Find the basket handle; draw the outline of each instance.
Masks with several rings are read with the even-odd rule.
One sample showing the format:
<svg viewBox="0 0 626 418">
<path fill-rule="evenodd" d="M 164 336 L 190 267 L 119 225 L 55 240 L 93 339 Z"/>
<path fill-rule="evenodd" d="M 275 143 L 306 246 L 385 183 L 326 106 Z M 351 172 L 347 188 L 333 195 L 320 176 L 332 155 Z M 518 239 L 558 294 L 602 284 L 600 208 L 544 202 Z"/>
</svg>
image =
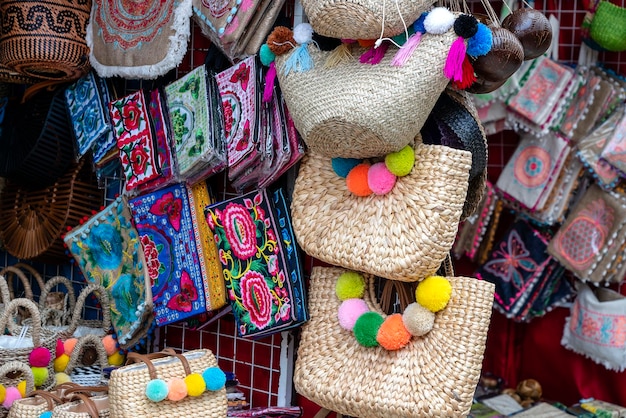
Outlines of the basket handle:
<svg viewBox="0 0 626 418">
<path fill-rule="evenodd" d="M 11 324 L 9 320 L 14 318 L 14 313 L 21 307 L 25 308 L 29 311 L 31 315 L 33 331 L 32 331 L 31 335 L 34 347 L 40 347 L 40 340 L 42 328 L 41 325 L 41 318 L 36 305 L 31 300 L 24 298 L 16 298 L 9 302 L 0 316 L 0 330 L 3 330 L 8 327 L 11 334 L 16 334 L 17 327 L 15 323 Z"/>
<path fill-rule="evenodd" d="M 34 377 L 31 368 L 26 364 L 20 361 L 10 361 L 1 366 L 0 367 L 0 377 L 5 377 L 10 374 L 16 372 L 21 372 L 23 377 L 26 381 L 26 394 L 28 395 L 33 392 L 34 388 Z"/>
<path fill-rule="evenodd" d="M 93 418 L 99 418 L 100 414 L 96 405 L 94 401 L 87 395 L 83 393 L 79 392 L 74 392 L 69 399 L 70 401 L 78 399 L 83 402 L 83 404 L 87 410 L 87 413 Z"/>
<path fill-rule="evenodd" d="M 167 348 L 160 352 L 147 355 L 144 355 L 133 352 L 127 353 L 127 360 L 126 365 L 131 364 L 135 362 L 141 361 L 147 366 L 149 373 L 151 379 L 156 379 L 158 378 L 154 364 L 152 362 L 153 359 L 161 358 L 170 356 L 171 357 L 177 357 L 181 362 L 183 366 L 186 376 L 191 374 L 191 369 L 188 361 L 183 354 L 178 354 L 172 349 Z"/>
<path fill-rule="evenodd" d="M 82 312 L 86 299 L 89 294 L 94 293 L 99 299 L 102 309 L 102 327 L 106 334 L 111 327 L 110 306 L 110 302 L 108 294 L 106 290 L 103 286 L 96 284 L 88 284 L 80 293 L 76 301 L 68 330 L 66 332 L 69 336 L 73 335 L 77 328 L 80 320 L 82 317 Z"/>
<path fill-rule="evenodd" d="M 31 393 L 30 397 L 38 396 L 45 400 L 47 404 L 47 410 L 51 411 L 55 408 L 55 403 L 60 404 L 64 401 L 59 397 L 51 392 L 46 391 L 42 390 L 36 390 Z"/>
<path fill-rule="evenodd" d="M 108 366 L 108 359 L 101 337 L 94 335 L 87 335 L 78 339 L 78 341 L 73 349 L 68 363 L 65 370 L 66 374 L 70 375 L 74 368 L 79 365 L 79 360 L 81 360 L 84 349 L 88 347 L 94 347 L 97 353 L 97 361 L 99 362 L 101 373 L 102 375 L 102 370 Z"/>
<path fill-rule="evenodd" d="M 62 285 L 66 288 L 69 302 L 69 308 L 72 313 L 74 309 L 76 304 L 76 298 L 73 286 L 71 282 L 68 278 L 59 275 L 54 277 L 47 281 L 42 289 L 39 301 L 39 306 L 40 310 L 46 309 L 46 299 L 48 295 L 51 291 L 54 286 L 58 285 Z"/>
<path fill-rule="evenodd" d="M 12 274 L 16 274 L 23 284 L 25 292 L 25 298 L 30 300 L 34 300 L 34 296 L 28 279 L 24 273 L 20 269 L 15 266 L 7 266 L 0 270 L 0 275 L 4 275 L 7 276 L 7 283 L 9 283 L 11 278 L 12 278 Z M 15 297 L 14 293 L 10 287 L 11 298 Z M 4 274 L 8 272 L 10 274 Z"/>
<path fill-rule="evenodd" d="M 35 279 L 37 282 L 39 286 L 40 291 L 42 291 L 45 285 L 42 275 L 32 266 L 28 264 L 21 262 L 18 263 L 13 265 L 15 267 L 24 270 L 28 271 Z"/>
<path fill-rule="evenodd" d="M 7 282 L 4 276 L 0 274 L 0 298 L 2 301 L 2 303 L 6 305 L 11 299 L 10 293 Z"/>
</svg>

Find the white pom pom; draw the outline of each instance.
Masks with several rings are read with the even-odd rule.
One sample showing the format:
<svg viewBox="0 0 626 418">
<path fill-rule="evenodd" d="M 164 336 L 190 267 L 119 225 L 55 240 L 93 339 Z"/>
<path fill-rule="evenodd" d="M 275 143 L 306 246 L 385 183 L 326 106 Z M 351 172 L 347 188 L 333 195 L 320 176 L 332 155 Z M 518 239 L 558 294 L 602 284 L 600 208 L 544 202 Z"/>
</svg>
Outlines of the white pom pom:
<svg viewBox="0 0 626 418">
<path fill-rule="evenodd" d="M 453 26 L 455 19 L 454 14 L 445 7 L 436 7 L 429 12 L 424 21 L 424 27 L 428 33 L 435 34 L 442 34 L 448 31 Z"/>
<path fill-rule="evenodd" d="M 313 35 L 313 30 L 312 26 L 308 23 L 301 23 L 294 27 L 293 32 L 293 37 L 295 41 L 299 44 L 305 44 L 311 42 Z"/>
</svg>

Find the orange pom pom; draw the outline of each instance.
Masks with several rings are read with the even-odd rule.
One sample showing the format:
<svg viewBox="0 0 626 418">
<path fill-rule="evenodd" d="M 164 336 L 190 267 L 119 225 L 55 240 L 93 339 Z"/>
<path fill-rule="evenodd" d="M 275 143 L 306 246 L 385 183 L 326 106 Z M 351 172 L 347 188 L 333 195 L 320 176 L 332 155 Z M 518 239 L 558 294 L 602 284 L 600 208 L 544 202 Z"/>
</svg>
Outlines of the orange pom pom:
<svg viewBox="0 0 626 418">
<path fill-rule="evenodd" d="M 77 342 L 77 338 L 68 338 L 64 343 L 64 351 L 66 355 L 70 356 Z"/>
<path fill-rule="evenodd" d="M 184 380 L 180 378 L 172 378 L 167 382 L 168 388 L 168 395 L 167 399 L 171 401 L 179 401 L 183 399 L 187 396 L 188 392 L 187 390 L 187 386 Z"/>
<path fill-rule="evenodd" d="M 402 314 L 397 313 L 387 317 L 379 329 L 376 339 L 381 346 L 388 350 L 397 350 L 402 348 L 408 344 L 412 336 L 403 324 Z"/>
<path fill-rule="evenodd" d="M 110 335 L 106 335 L 106 336 L 102 338 L 102 342 L 107 355 L 108 356 L 110 356 L 114 354 L 118 351 L 117 347 L 117 343 L 115 339 Z"/>
<path fill-rule="evenodd" d="M 365 197 L 370 195 L 374 192 L 370 188 L 368 184 L 368 173 L 370 165 L 366 163 L 361 163 L 356 166 L 350 171 L 346 177 L 346 183 L 348 190 L 352 193 L 357 196 Z"/>
<path fill-rule="evenodd" d="M 277 26 L 270 34 L 267 39 L 266 43 L 272 52 L 276 55 L 281 55 L 287 52 L 296 47 L 296 42 L 293 37 L 293 31 L 287 27 L 281 26 Z"/>
</svg>

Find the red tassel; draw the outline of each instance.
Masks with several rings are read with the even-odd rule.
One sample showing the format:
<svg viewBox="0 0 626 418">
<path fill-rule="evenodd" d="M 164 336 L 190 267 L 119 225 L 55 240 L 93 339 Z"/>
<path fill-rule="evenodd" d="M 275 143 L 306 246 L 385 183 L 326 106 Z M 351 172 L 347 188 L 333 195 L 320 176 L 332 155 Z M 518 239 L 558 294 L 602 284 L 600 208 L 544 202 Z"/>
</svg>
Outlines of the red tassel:
<svg viewBox="0 0 626 418">
<path fill-rule="evenodd" d="M 449 79 L 455 81 L 461 81 L 462 77 L 462 67 L 463 61 L 466 55 L 466 50 L 465 41 L 463 37 L 458 37 L 453 43 L 448 54 L 444 68 L 444 75 Z"/>
<path fill-rule="evenodd" d="M 470 61 L 468 56 L 466 55 L 464 60 L 462 64 L 462 79 L 459 81 L 454 81 L 453 84 L 457 89 L 463 90 L 469 88 L 477 79 L 475 75 L 473 67 Z"/>
<path fill-rule="evenodd" d="M 385 55 L 389 47 L 389 43 L 382 43 L 380 46 L 376 47 L 375 46 L 371 48 L 362 54 L 359 60 L 362 63 L 368 63 L 372 65 L 375 65 L 381 62 Z"/>
<path fill-rule="evenodd" d="M 275 63 L 271 62 L 268 70 L 265 77 L 265 83 L 263 97 L 263 103 L 267 103 L 271 101 L 274 93 L 274 88 L 276 76 L 276 70 Z"/>
</svg>

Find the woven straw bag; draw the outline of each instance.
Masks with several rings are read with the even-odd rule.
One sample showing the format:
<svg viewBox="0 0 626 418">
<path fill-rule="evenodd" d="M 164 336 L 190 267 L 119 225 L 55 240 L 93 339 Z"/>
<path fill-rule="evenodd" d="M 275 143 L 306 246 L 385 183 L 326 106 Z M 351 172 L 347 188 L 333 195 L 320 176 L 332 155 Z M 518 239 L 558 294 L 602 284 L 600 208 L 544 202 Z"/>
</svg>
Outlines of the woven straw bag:
<svg viewBox="0 0 626 418">
<path fill-rule="evenodd" d="M 421 13 L 426 11 L 436 2 L 432 0 L 397 0 L 393 1 L 367 0 L 300 0 L 309 21 L 316 32 L 324 36 L 347 39 L 375 39 L 380 36 L 389 37 L 400 34 L 405 28 L 405 22 L 415 22 Z"/>
<path fill-rule="evenodd" d="M 78 400 L 57 406 L 52 412 L 51 418 L 102 418 L 117 417 L 111 413 L 110 406 L 110 400 L 108 395 L 101 395 L 90 397 L 82 393 L 75 393 L 72 398 Z"/>
<path fill-rule="evenodd" d="M 61 326 L 69 324 L 71 320 L 71 315 L 74 310 L 76 303 L 76 298 L 73 286 L 70 280 L 63 276 L 54 276 L 46 282 L 41 292 L 39 304 L 43 324 L 48 325 Z M 53 292 L 52 289 L 57 285 L 62 285 L 66 289 L 66 293 L 58 291 Z"/>
<path fill-rule="evenodd" d="M 609 51 L 615 51 L 617 52 L 626 50 L 626 8 L 612 3 L 607 0 L 602 0 L 599 3 L 592 20 L 590 30 L 591 39 L 593 40 L 602 48 Z"/>
<path fill-rule="evenodd" d="M 103 370 L 109 365 L 106 351 L 102 342 L 102 338 L 96 335 L 86 335 L 79 338 L 70 356 L 65 372 L 73 383 L 85 386 L 93 386 L 100 385 L 104 378 Z M 87 349 L 94 349 L 96 353 L 96 358 L 94 363 L 90 364 L 86 357 Z"/>
<path fill-rule="evenodd" d="M 306 253 L 330 264 L 368 273 L 393 280 L 406 281 L 416 281 L 435 273 L 447 255 L 454 242 L 467 193 L 471 156 L 470 152 L 437 145 L 423 145 L 419 134 L 414 148 L 415 164 L 410 174 L 398 179 L 392 191 L 384 195 L 355 196 L 347 188 L 345 180 L 334 173 L 331 167 L 331 159 L 310 151 L 303 160 L 295 184 L 291 206 L 293 227 L 298 242 Z"/>
<path fill-rule="evenodd" d="M 108 333 L 111 329 L 111 305 L 109 295 L 105 287 L 92 283 L 83 288 L 79 294 L 71 316 L 70 324 L 62 333 L 65 338 L 75 337 L 79 338 L 86 335 L 94 335 L 102 337 Z M 100 302 L 102 319 L 83 319 L 83 311 L 87 297 L 93 293 Z"/>
<path fill-rule="evenodd" d="M 146 386 L 149 381 L 156 378 L 166 380 L 173 378 L 184 378 L 191 373 L 202 373 L 206 368 L 217 367 L 217 361 L 213 353 L 208 348 L 186 352 L 181 355 L 169 355 L 165 352 L 147 356 L 143 356 L 130 353 L 136 359 L 142 362 L 125 366 L 115 370 L 111 374 L 109 385 L 109 392 L 112 416 L 116 418 L 187 417 L 204 418 L 224 418 L 227 414 L 227 401 L 225 388 L 215 391 L 207 391 L 196 397 L 187 397 L 179 401 L 164 400 L 160 402 L 152 402 L 146 395 Z M 166 357 L 153 359 L 159 355 Z"/>
<path fill-rule="evenodd" d="M 90 68 L 88 56 L 89 52 L 86 42 L 86 29 L 91 9 L 91 0 L 54 0 L 43 2 L 35 0 L 1 0 L 0 5 L 0 13 L 2 17 L 2 30 L 0 34 L 0 62 L 8 68 L 24 75 L 40 79 L 63 80 L 77 79 L 88 72 Z"/>
<path fill-rule="evenodd" d="M 0 366 L 0 384 L 6 387 L 14 387 L 24 380 L 26 381 L 26 393 L 29 394 L 34 391 L 34 379 L 32 371 L 27 362 L 6 360 Z M 0 418 L 5 418 L 13 408 L 10 410 L 5 409 L 0 403 Z M 17 418 L 22 418 L 21 416 L 15 415 L 11 415 Z"/>
<path fill-rule="evenodd" d="M 441 35 L 424 34 L 419 45 L 403 66 L 390 65 L 397 49 L 390 46 L 381 62 L 375 65 L 360 63 L 358 59 L 346 60 L 328 68 L 324 65 L 332 51 L 321 51 L 313 46 L 308 46 L 314 67 L 304 72 L 290 71 L 286 74 L 286 62 L 295 51 L 276 56 L 277 77 L 288 108 L 296 127 L 310 150 L 329 157 L 368 158 L 397 151 L 411 143 L 419 132 L 439 97 L 449 82 L 443 71 L 447 55 L 456 36 L 452 29 Z M 366 50 L 355 46 L 351 52 L 357 57 Z"/>
<path fill-rule="evenodd" d="M 337 318 L 340 302 L 335 293 L 336 280 L 345 270 L 333 267 L 314 267 L 311 276 L 309 297 L 310 321 L 303 326 L 294 372 L 294 384 L 297 392 L 323 407 L 346 415 L 358 417 L 402 418 L 436 416 L 441 417 L 465 416 L 469 413 L 476 385 L 479 379 L 492 308 L 494 284 L 465 277 L 447 277 L 452 286 L 452 296 L 445 309 L 437 313 L 433 327 L 425 336 L 412 338 L 408 345 L 398 350 L 388 351 L 381 347 L 365 347 L 359 344 L 352 333 L 340 327 Z M 381 313 L 380 307 L 373 294 L 374 277 L 366 275 L 367 288 L 364 297 L 370 310 Z"/>
</svg>

